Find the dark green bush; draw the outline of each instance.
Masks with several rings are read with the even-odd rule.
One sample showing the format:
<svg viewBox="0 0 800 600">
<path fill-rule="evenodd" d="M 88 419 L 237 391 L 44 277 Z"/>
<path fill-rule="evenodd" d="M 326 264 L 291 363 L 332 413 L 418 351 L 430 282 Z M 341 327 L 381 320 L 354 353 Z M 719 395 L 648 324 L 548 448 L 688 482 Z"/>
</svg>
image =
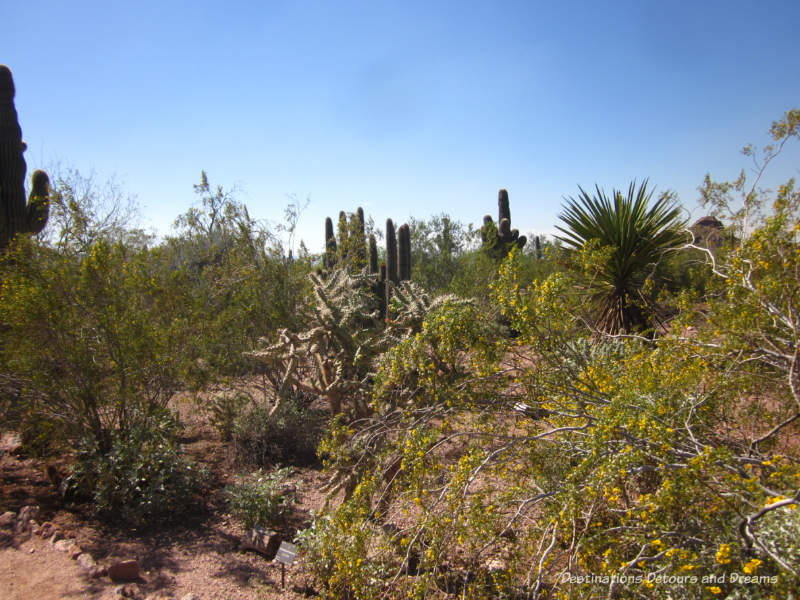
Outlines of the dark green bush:
<svg viewBox="0 0 800 600">
<path fill-rule="evenodd" d="M 284 401 L 274 414 L 270 415 L 271 406 L 259 404 L 243 413 L 234 423 L 232 440 L 237 459 L 240 464 L 263 466 L 279 463 L 305 465 L 315 462 L 317 446 L 321 438 L 322 427 L 326 417 L 324 412 L 309 409 L 299 398 L 289 398 Z"/>
<path fill-rule="evenodd" d="M 152 415 L 140 415 L 125 437 L 117 431 L 112 434 L 112 444 L 109 452 L 102 454 L 98 452 L 92 440 L 86 440 L 79 450 L 77 461 L 66 483 L 66 491 L 75 496 L 90 497 L 99 516 L 110 517 L 132 524 L 142 524 L 155 521 L 167 521 L 179 515 L 194 502 L 207 477 L 205 469 L 197 467 L 193 461 L 184 456 L 177 441 L 178 424 L 169 412 L 163 411 Z"/>
</svg>

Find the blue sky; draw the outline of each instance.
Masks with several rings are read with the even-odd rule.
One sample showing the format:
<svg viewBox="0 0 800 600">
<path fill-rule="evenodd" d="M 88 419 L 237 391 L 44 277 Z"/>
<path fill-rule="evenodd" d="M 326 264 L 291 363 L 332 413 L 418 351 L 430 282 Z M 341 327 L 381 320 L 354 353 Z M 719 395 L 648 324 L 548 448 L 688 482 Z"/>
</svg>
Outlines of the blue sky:
<svg viewBox="0 0 800 600">
<path fill-rule="evenodd" d="M 104 179 L 115 175 L 142 206 L 143 225 L 166 234 L 173 220 L 196 201 L 192 188 L 205 168 L 212 183 L 234 188 L 256 218 L 280 221 L 289 194 L 311 199 L 299 225 L 299 234 L 314 251 L 322 246 L 324 218 L 361 206 L 381 225 L 388 216 L 399 222 L 445 212 L 465 223 L 479 223 L 485 213 L 496 215 L 497 189 L 509 189 L 513 227 L 536 233 L 553 231 L 563 199 L 597 183 L 609 190 L 646 177 L 661 190 L 671 188 L 697 217 L 698 187 L 707 171 L 718 179 L 733 178 L 749 163 L 737 152 L 745 143 L 766 144 L 769 125 L 789 108 L 800 107 L 800 1 L 787 1 L 473 2 L 226 1 L 54 2 L 0 2 L 0 22 L 4 23 L 0 60 L 12 68 L 29 169 L 61 163 Z M 795 148 L 774 168 L 776 180 L 797 174 L 800 155 Z"/>
</svg>

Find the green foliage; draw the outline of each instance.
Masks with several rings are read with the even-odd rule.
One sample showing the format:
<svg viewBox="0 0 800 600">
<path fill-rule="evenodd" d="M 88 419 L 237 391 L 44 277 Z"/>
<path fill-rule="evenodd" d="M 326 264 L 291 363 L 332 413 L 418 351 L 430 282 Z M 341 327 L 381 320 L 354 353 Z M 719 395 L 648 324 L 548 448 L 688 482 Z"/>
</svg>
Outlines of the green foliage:
<svg viewBox="0 0 800 600">
<path fill-rule="evenodd" d="M 38 170 L 32 174 L 31 192 L 26 205 L 24 184 L 27 167 L 23 155 L 27 146 L 22 140 L 22 136 L 14 103 L 15 89 L 10 69 L 5 65 L 0 65 L 0 251 L 4 250 L 16 235 L 22 233 L 40 233 L 47 222 L 49 210 L 49 177 L 44 171 Z"/>
<path fill-rule="evenodd" d="M 18 240 L 0 260 L 0 321 L 3 325 L 1 345 L 3 371 L 21 384 L 19 402 L 25 402 L 28 414 L 36 414 L 61 425 L 69 437 L 91 436 L 100 452 L 110 449 L 112 431 L 120 431 L 124 437 L 132 426 L 132 415 L 141 412 L 146 414 L 164 407 L 176 388 L 186 364 L 181 348 L 184 323 L 173 318 L 174 299 L 167 279 L 153 275 L 151 251 L 130 248 L 121 243 L 95 242 L 86 255 L 58 252 L 32 240 Z"/>
<path fill-rule="evenodd" d="M 208 421 L 216 430 L 224 441 L 231 441 L 236 419 L 239 417 L 246 405 L 253 402 L 252 398 L 249 394 L 242 392 L 223 392 L 214 395 L 208 402 L 205 408 L 208 415 Z"/>
<path fill-rule="evenodd" d="M 175 296 L 177 313 L 188 329 L 184 342 L 187 353 L 194 359 L 193 368 L 186 373 L 187 383 L 202 388 L 212 381 L 243 375 L 252 372 L 252 364 L 243 354 L 255 347 L 259 338 L 273 335 L 278 327 L 297 327 L 297 309 L 307 289 L 306 275 L 310 269 L 309 259 L 287 260 L 282 245 L 271 233 L 249 217 L 247 209 L 219 186 L 213 191 L 204 172 L 201 183 L 194 188 L 201 197 L 201 205 L 190 210 L 176 221 L 179 234 L 157 250 L 161 273 L 169 278 Z"/>
<path fill-rule="evenodd" d="M 321 439 L 325 415 L 304 406 L 300 399 L 295 396 L 286 399 L 273 411 L 271 407 L 258 403 L 245 410 L 241 410 L 232 425 L 231 440 L 237 461 L 241 464 L 263 466 L 278 464 L 307 465 L 315 462 L 317 445 Z"/>
<path fill-rule="evenodd" d="M 321 447 L 328 469 L 358 474 L 342 504 L 317 518 L 314 528 L 304 536 L 314 572 L 330 584 L 329 597 L 429 597 L 454 593 L 474 597 L 684 597 L 784 597 L 800 584 L 794 536 L 800 499 L 800 462 L 794 442 L 800 417 L 796 380 L 800 324 L 794 308 L 800 300 L 800 196 L 790 181 L 772 197 L 772 209 L 724 259 L 704 251 L 712 269 L 703 305 L 690 293 L 681 294 L 669 336 L 605 336 L 586 329 L 580 317 L 583 299 L 564 272 L 523 283 L 519 273 L 524 257 L 514 250 L 503 263 L 491 290 L 498 308 L 519 335 L 512 340 L 493 335 L 487 315 L 467 305 L 443 307 L 427 314 L 421 330 L 383 353 L 372 385 L 374 415 L 353 423 L 334 423 Z M 756 584 L 743 583 L 744 577 L 759 577 Z"/>
<path fill-rule="evenodd" d="M 582 282 L 588 299 L 596 312 L 596 327 L 601 331 L 611 333 L 635 331 L 647 326 L 655 310 L 652 299 L 648 297 L 646 285 L 662 255 L 688 241 L 688 236 L 681 231 L 684 225 L 680 217 L 680 210 L 670 193 L 663 194 L 651 204 L 653 194 L 645 181 L 637 188 L 633 182 L 624 197 L 621 191 L 613 190 L 610 199 L 598 186 L 595 197 L 581 189 L 578 198 L 569 198 L 560 218 L 566 227 L 556 227 L 565 235 L 559 238 L 574 255 L 578 255 L 583 267 Z"/>
<path fill-rule="evenodd" d="M 146 415 L 138 412 L 131 417 L 133 424 L 124 436 L 118 430 L 112 433 L 110 450 L 99 453 L 91 436 L 81 443 L 72 473 L 65 482 L 66 490 L 76 496 L 90 496 L 97 512 L 103 517 L 138 525 L 174 519 L 199 500 L 197 496 L 207 479 L 207 473 L 183 455 L 176 440 L 177 423 L 167 411 Z"/>
<path fill-rule="evenodd" d="M 391 554 L 391 538 L 379 527 L 364 518 L 368 511 L 368 499 L 373 487 L 366 481 L 348 502 L 343 503 L 333 516 L 326 515 L 316 516 L 310 528 L 298 532 L 297 539 L 313 575 L 324 587 L 324 596 L 330 598 L 372 598 L 386 592 L 389 586 L 387 580 L 392 571 L 386 568 L 390 563 L 399 566 L 399 559 Z"/>
<path fill-rule="evenodd" d="M 240 479 L 236 484 L 227 488 L 227 494 L 231 513 L 235 519 L 241 521 L 245 529 L 249 530 L 258 525 L 265 527 L 276 526 L 286 515 L 296 500 L 297 486 L 287 483 L 292 471 L 287 467 L 274 470 L 268 474 L 258 471 Z"/>
<path fill-rule="evenodd" d="M 462 223 L 454 220 L 446 214 L 442 213 L 427 220 L 419 220 L 412 218 L 409 223 L 412 264 L 412 279 L 418 283 L 425 289 L 433 293 L 441 293 L 452 292 L 451 283 L 460 271 L 461 262 L 459 260 L 470 244 L 475 236 L 471 230 L 464 227 Z"/>
</svg>

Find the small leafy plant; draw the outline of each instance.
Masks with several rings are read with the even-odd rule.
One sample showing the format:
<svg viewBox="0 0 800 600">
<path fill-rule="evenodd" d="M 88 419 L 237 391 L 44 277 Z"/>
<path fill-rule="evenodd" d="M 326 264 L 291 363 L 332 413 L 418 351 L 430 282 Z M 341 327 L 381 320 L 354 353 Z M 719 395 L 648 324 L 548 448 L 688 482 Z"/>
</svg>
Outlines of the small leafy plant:
<svg viewBox="0 0 800 600">
<path fill-rule="evenodd" d="M 237 460 L 240 464 L 262 467 L 277 463 L 300 465 L 307 465 L 316 461 L 316 450 L 321 438 L 322 423 L 325 415 L 307 408 L 298 398 L 293 397 L 285 400 L 274 410 L 265 404 L 257 404 L 241 412 L 234 422 L 231 437 Z"/>
<path fill-rule="evenodd" d="M 287 513 L 292 504 L 296 501 L 298 486 L 288 482 L 291 472 L 290 467 L 282 467 L 268 474 L 260 470 L 242 478 L 238 483 L 229 487 L 227 491 L 231 512 L 235 519 L 240 520 L 246 529 L 250 529 L 257 525 L 268 526 L 277 524 Z"/>
<path fill-rule="evenodd" d="M 207 472 L 183 455 L 176 438 L 177 422 L 166 410 L 154 415 L 142 416 L 125 435 L 118 431 L 112 435 L 111 449 L 106 453 L 99 453 L 90 439 L 79 450 L 77 462 L 65 483 L 65 490 L 75 497 L 90 496 L 98 514 L 138 525 L 150 522 L 168 520 L 186 509 L 195 499 L 207 478 Z"/>
<path fill-rule="evenodd" d="M 236 419 L 244 409 L 245 405 L 252 402 L 252 398 L 249 394 L 239 391 L 238 392 L 222 393 L 214 396 L 210 401 L 207 408 L 209 422 L 219 434 L 224 441 L 231 441 Z"/>
</svg>

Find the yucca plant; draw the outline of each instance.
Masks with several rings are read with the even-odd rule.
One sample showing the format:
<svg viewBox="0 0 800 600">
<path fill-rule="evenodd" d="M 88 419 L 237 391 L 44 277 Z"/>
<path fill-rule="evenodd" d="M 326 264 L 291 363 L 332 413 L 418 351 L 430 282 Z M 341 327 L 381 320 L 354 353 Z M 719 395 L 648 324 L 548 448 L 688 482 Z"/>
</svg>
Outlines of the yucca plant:
<svg viewBox="0 0 800 600">
<path fill-rule="evenodd" d="M 560 218 L 565 227 L 556 226 L 564 235 L 558 237 L 572 254 L 582 253 L 585 261 L 588 252 L 595 250 L 593 268 L 585 271 L 583 285 L 595 314 L 595 326 L 602 332 L 614 334 L 639 330 L 649 325 L 655 313 L 655 306 L 644 290 L 647 278 L 655 276 L 657 264 L 664 254 L 679 247 L 686 239 L 685 222 L 681 217 L 681 211 L 672 193 L 663 193 L 654 201 L 646 179 L 637 187 L 635 181 L 630 184 L 626 195 L 614 189 L 610 197 L 596 185 L 596 196 L 591 196 L 581 188 L 577 198 L 567 198 Z"/>
</svg>

